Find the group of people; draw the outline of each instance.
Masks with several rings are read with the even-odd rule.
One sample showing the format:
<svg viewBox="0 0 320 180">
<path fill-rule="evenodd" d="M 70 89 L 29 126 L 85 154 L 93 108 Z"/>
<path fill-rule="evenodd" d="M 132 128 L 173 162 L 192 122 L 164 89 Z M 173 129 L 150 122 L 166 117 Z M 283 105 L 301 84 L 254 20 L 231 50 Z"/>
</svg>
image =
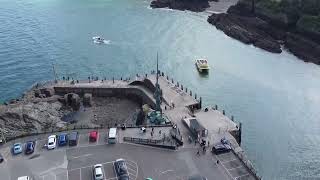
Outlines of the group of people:
<svg viewBox="0 0 320 180">
<path fill-rule="evenodd" d="M 203 153 L 206 153 L 207 147 L 211 146 L 210 145 L 209 141 L 206 142 L 204 139 L 201 139 L 201 143 L 200 142 L 200 140 L 196 140 L 195 143 L 195 147 L 198 141 L 200 143 L 200 148 L 202 148 Z M 197 154 L 198 155 L 200 155 L 200 149 L 198 149 Z"/>
</svg>

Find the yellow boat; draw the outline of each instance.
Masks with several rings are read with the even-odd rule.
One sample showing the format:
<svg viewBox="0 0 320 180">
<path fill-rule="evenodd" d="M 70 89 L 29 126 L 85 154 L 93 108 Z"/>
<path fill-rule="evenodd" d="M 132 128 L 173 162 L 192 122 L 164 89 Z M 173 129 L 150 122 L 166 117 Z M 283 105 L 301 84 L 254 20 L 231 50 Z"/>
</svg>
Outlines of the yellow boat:
<svg viewBox="0 0 320 180">
<path fill-rule="evenodd" d="M 195 63 L 196 66 L 199 72 L 208 72 L 210 68 L 207 60 L 205 59 L 197 59 Z"/>
</svg>

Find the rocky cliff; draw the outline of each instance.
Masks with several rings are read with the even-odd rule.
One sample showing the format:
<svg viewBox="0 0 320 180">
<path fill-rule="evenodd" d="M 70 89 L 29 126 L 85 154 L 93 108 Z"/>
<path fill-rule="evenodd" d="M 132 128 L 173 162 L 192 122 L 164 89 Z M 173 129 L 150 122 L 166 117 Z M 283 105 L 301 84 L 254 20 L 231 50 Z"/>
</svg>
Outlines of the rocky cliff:
<svg viewBox="0 0 320 180">
<path fill-rule="evenodd" d="M 58 102 L 51 103 L 47 102 L 31 103 L 33 102 L 19 102 L 21 103 L 16 103 L 8 105 L 0 105 L 0 127 L 4 134 L 6 138 L 9 138 L 26 134 L 41 132 L 46 131 L 51 131 L 51 129 L 55 129 L 60 128 L 65 126 L 65 122 L 61 121 L 62 114 L 61 112 L 62 104 Z"/>
<path fill-rule="evenodd" d="M 196 12 L 200 12 L 205 10 L 205 9 L 209 7 L 209 5 L 208 0 L 153 0 L 150 6 L 153 8 L 166 8 L 181 10 L 188 10 Z"/>
</svg>

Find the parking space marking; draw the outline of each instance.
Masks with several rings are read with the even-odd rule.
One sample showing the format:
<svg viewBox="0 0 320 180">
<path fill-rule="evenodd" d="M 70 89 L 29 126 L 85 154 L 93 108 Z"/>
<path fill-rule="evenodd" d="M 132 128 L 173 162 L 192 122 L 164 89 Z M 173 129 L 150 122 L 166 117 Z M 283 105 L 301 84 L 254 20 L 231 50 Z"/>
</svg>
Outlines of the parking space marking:
<svg viewBox="0 0 320 180">
<path fill-rule="evenodd" d="M 238 159 L 231 159 L 233 160 L 221 161 L 220 162 L 224 163 L 233 162 L 231 161 L 236 161 Z"/>
<path fill-rule="evenodd" d="M 235 178 L 232 176 L 232 175 L 226 168 L 223 164 L 222 162 L 221 164 L 222 166 L 229 176 L 233 179 Z M 215 155 L 217 159 L 221 162 L 220 158 L 216 155 Z"/>
<path fill-rule="evenodd" d="M 241 165 L 236 167 L 228 169 L 226 170 L 230 171 L 238 168 L 244 167 Z"/>
<path fill-rule="evenodd" d="M 233 179 L 237 180 L 243 177 L 251 175 L 248 173 L 240 176 L 238 176 Z"/>
<path fill-rule="evenodd" d="M 71 156 L 71 158 L 75 159 L 85 157 L 92 156 L 94 154 L 83 154 L 85 155 L 75 156 Z"/>
<path fill-rule="evenodd" d="M 85 166 L 81 167 L 68 170 L 69 171 L 79 170 L 79 169 L 92 167 L 94 165 L 88 165 L 90 166 Z M 102 164 L 102 165 L 110 163 L 114 163 L 116 161 L 107 161 L 109 162 L 99 163 L 96 164 Z"/>
</svg>

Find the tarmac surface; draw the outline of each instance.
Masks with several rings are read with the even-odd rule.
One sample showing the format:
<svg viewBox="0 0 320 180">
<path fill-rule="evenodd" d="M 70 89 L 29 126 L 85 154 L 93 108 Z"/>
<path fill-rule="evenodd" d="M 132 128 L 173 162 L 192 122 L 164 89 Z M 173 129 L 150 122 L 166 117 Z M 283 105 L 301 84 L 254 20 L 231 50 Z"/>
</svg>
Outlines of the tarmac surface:
<svg viewBox="0 0 320 180">
<path fill-rule="evenodd" d="M 88 140 L 88 130 L 82 130 L 78 141 L 78 145 L 71 147 L 67 146 L 59 147 L 53 150 L 48 150 L 42 147 L 46 142 L 46 137 L 50 134 L 24 138 L 15 141 L 24 142 L 30 139 L 37 139 L 35 152 L 31 155 L 24 155 L 23 153 L 18 155 L 12 155 L 10 150 L 12 142 L 0 148 L 0 152 L 4 156 L 5 160 L 0 166 L 1 180 L 15 180 L 20 176 L 28 175 L 32 177 L 36 180 L 85 180 L 92 179 L 92 167 L 96 164 L 102 164 L 106 179 L 117 179 L 114 169 L 113 162 L 120 157 L 126 160 L 130 179 L 135 180 L 142 180 L 148 177 L 159 180 L 174 180 L 187 179 L 188 175 L 201 174 L 211 180 L 236 179 L 254 179 L 247 171 L 246 169 L 233 153 L 224 154 L 216 156 L 209 151 L 209 148 L 205 154 L 200 150 L 200 156 L 196 153 L 200 149 L 199 145 L 187 144 L 176 151 L 126 143 L 122 142 L 119 138 L 119 143 L 115 144 L 107 144 L 106 140 L 108 129 L 103 129 L 99 131 L 99 137 L 97 142 L 90 143 Z M 126 136 L 124 131 L 119 131 L 120 136 Z M 132 134 L 135 129 L 130 129 L 127 133 Z M 216 163 L 219 159 L 219 164 Z"/>
</svg>

